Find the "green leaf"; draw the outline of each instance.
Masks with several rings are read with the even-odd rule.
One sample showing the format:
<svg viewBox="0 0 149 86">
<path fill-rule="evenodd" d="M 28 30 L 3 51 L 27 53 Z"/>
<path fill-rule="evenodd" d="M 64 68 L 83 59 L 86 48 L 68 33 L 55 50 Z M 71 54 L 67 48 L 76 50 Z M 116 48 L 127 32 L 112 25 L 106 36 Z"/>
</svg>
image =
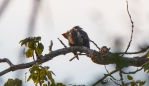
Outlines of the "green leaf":
<svg viewBox="0 0 149 86">
<path fill-rule="evenodd" d="M 146 82 L 147 81 L 142 81 L 141 80 L 140 85 L 144 85 Z"/>
<path fill-rule="evenodd" d="M 35 41 L 40 41 L 41 39 L 41 37 L 39 36 L 37 37 L 35 37 Z"/>
<path fill-rule="evenodd" d="M 50 71 L 47 71 L 47 73 L 48 79 L 53 83 L 51 84 L 55 84 L 55 82 L 53 78 L 52 79 L 52 75 Z"/>
<path fill-rule="evenodd" d="M 146 58 L 148 58 L 149 56 L 149 50 L 146 54 Z"/>
<path fill-rule="evenodd" d="M 38 78 L 39 80 L 38 74 L 34 73 L 33 75 L 32 73 L 32 79 L 34 82 L 34 83 L 38 84 L 39 82 Z"/>
<path fill-rule="evenodd" d="M 36 43 L 32 41 L 30 42 L 28 42 L 28 47 L 34 50 L 36 46 Z"/>
<path fill-rule="evenodd" d="M 129 75 L 127 75 L 127 77 L 129 80 L 133 80 L 133 77 Z"/>
<path fill-rule="evenodd" d="M 19 44 L 23 42 L 23 40 L 20 40 Z"/>
<path fill-rule="evenodd" d="M 52 75 L 50 71 L 47 71 L 47 73 L 48 79 L 52 78 Z"/>
<path fill-rule="evenodd" d="M 32 75 L 30 75 L 27 80 L 27 82 L 31 80 L 30 79 L 32 78 Z"/>
<path fill-rule="evenodd" d="M 23 40 L 19 43 L 21 43 L 21 46 L 25 44 L 26 43 L 28 42 L 25 40 Z"/>
<path fill-rule="evenodd" d="M 136 83 L 135 82 L 131 82 L 131 86 L 136 86 Z"/>
<path fill-rule="evenodd" d="M 34 73 L 34 71 L 38 70 L 38 64 L 34 64 L 30 69 L 30 71 L 29 69 L 30 73 Z"/>
<path fill-rule="evenodd" d="M 28 56 L 28 58 L 33 56 L 33 50 L 29 48 L 26 52 L 25 54 L 27 58 Z"/>
<path fill-rule="evenodd" d="M 149 69 L 149 61 L 145 63 L 143 67 L 144 67 L 144 72 Z M 149 71 L 148 70 L 148 72 L 149 72 Z"/>
<path fill-rule="evenodd" d="M 37 49 L 38 47 L 41 51 L 42 52 L 44 48 L 43 44 L 42 43 L 38 43 Z"/>
<path fill-rule="evenodd" d="M 42 43 L 38 43 L 38 45 L 36 49 L 36 51 L 39 57 L 40 55 L 41 57 L 42 51 L 43 53 L 44 45 L 43 47 Z"/>
<path fill-rule="evenodd" d="M 19 80 L 17 77 L 15 80 L 11 79 L 6 80 L 8 81 L 2 86 L 22 86 L 22 80 Z"/>
<path fill-rule="evenodd" d="M 143 85 L 147 82 L 145 81 L 137 80 L 136 83 L 140 84 L 138 85 L 141 86 Z"/>
<path fill-rule="evenodd" d="M 47 84 L 43 84 L 42 86 L 47 86 Z"/>
<path fill-rule="evenodd" d="M 57 83 L 57 85 L 55 86 L 67 86 L 61 83 Z"/>
</svg>

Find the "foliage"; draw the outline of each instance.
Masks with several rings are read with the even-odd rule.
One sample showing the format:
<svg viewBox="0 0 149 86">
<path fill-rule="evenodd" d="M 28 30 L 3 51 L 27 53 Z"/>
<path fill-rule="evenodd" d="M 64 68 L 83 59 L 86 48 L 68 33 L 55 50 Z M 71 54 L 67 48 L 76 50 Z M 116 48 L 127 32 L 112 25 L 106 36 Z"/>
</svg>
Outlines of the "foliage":
<svg viewBox="0 0 149 86">
<path fill-rule="evenodd" d="M 53 73 L 54 72 L 48 70 L 49 68 L 48 66 L 44 66 L 44 67 L 37 63 L 33 65 L 29 70 L 30 74 L 27 80 L 28 81 L 33 80 L 33 81 L 35 84 L 36 85 L 40 84 L 38 85 L 42 86 L 40 85 L 45 86 L 65 86 L 64 84 L 60 83 L 55 83 L 54 79 L 52 78 L 52 74 L 56 75 Z M 39 42 L 41 39 L 41 37 L 39 36 L 37 37 L 29 37 L 24 39 L 19 42 L 21 45 L 21 46 L 24 45 L 29 49 L 25 52 L 25 54 L 27 58 L 32 57 L 34 58 L 34 51 L 38 60 L 42 55 L 43 50 L 44 48 L 43 44 Z M 46 81 L 47 83 L 47 84 L 45 83 Z"/>
<path fill-rule="evenodd" d="M 42 67 L 42 66 L 38 64 L 34 64 L 29 70 L 30 71 L 30 75 L 27 80 L 28 81 L 30 81 L 32 79 L 36 85 L 40 83 L 41 84 L 45 83 L 44 82 L 44 81 L 48 81 L 48 78 L 50 80 L 52 84 L 55 84 L 55 82 L 53 78 L 52 77 L 51 71 L 47 70 L 50 68 L 46 66 L 44 67 Z"/>
<path fill-rule="evenodd" d="M 22 84 L 22 80 L 19 80 L 17 77 L 15 80 L 11 79 L 8 79 L 6 83 L 5 82 L 4 86 L 21 86 Z"/>
<path fill-rule="evenodd" d="M 34 58 L 34 51 L 38 60 L 41 56 L 44 48 L 43 44 L 39 42 L 41 39 L 41 37 L 39 36 L 37 37 L 29 37 L 24 39 L 19 42 L 21 45 L 21 46 L 24 45 L 29 49 L 25 52 L 25 54 L 27 58 L 32 57 Z"/>
<path fill-rule="evenodd" d="M 131 83 L 130 81 L 131 86 L 143 86 L 146 82 L 147 81 L 137 80 L 138 81 L 133 80 L 133 77 L 129 75 L 127 75 L 127 79 L 131 81 Z M 127 85 L 126 84 L 126 86 L 127 86 Z"/>
<path fill-rule="evenodd" d="M 149 61 L 145 63 L 143 67 L 144 67 L 144 73 L 147 69 L 147 73 L 149 73 Z"/>
</svg>

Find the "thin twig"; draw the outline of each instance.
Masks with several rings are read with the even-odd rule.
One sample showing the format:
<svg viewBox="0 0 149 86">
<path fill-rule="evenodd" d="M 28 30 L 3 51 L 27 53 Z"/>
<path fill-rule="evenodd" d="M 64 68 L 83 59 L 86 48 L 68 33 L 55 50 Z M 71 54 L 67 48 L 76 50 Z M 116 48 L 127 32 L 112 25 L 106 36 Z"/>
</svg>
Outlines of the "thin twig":
<svg viewBox="0 0 149 86">
<path fill-rule="evenodd" d="M 49 53 L 53 52 L 52 51 L 53 41 L 51 39 L 49 47 Z"/>
<path fill-rule="evenodd" d="M 67 48 L 67 47 L 58 37 L 58 39 L 65 48 Z"/>
<path fill-rule="evenodd" d="M 142 66 L 139 70 L 137 67 L 137 70 L 130 72 L 128 72 L 120 71 L 124 74 L 135 74 L 135 73 L 140 71 L 144 68 Z"/>
<path fill-rule="evenodd" d="M 129 12 L 128 5 L 128 1 L 126 0 L 127 6 L 127 12 L 129 16 L 132 26 L 131 37 L 126 50 L 122 55 L 123 56 L 128 50 L 130 46 L 132 40 L 133 34 L 133 29 L 134 27 L 133 22 L 131 16 Z"/>
<path fill-rule="evenodd" d="M 76 56 L 72 57 L 69 61 L 71 61 L 77 57 L 74 57 Z M 85 55 L 87 54 L 77 53 L 77 55 Z"/>
<path fill-rule="evenodd" d="M 119 70 L 120 80 L 122 84 L 122 86 L 124 86 L 123 77 L 121 69 Z"/>
<path fill-rule="evenodd" d="M 71 61 L 77 57 L 74 57 L 76 56 L 72 57 L 69 61 Z"/>
<path fill-rule="evenodd" d="M 115 70 L 114 70 L 108 74 L 105 74 L 104 77 L 99 80 L 92 85 L 93 86 L 95 86 L 99 83 L 103 81 L 104 81 L 104 79 L 108 76 L 113 75 L 111 74 L 115 73 L 120 70 L 119 68 Z"/>
<path fill-rule="evenodd" d="M 117 85 L 121 86 L 122 85 L 116 82 L 116 81 L 111 78 L 109 79 L 111 80 Z"/>
<path fill-rule="evenodd" d="M 98 49 L 99 50 L 100 49 L 96 43 L 94 41 L 90 40 L 90 42 L 92 42 Z"/>
<path fill-rule="evenodd" d="M 6 62 L 10 65 L 8 66 L 13 66 L 12 62 L 8 59 L 6 58 L 2 58 L 4 59 L 0 59 L 0 63 L 2 62 Z"/>
<path fill-rule="evenodd" d="M 141 48 L 141 50 L 136 52 L 126 52 L 125 54 L 137 54 L 146 52 L 149 48 L 149 46 L 145 47 L 147 48 Z M 125 53 L 123 52 L 116 52 L 116 54 L 123 54 Z"/>
<path fill-rule="evenodd" d="M 109 76 L 112 78 L 110 78 L 115 84 L 119 85 L 121 84 L 119 84 L 115 81 L 116 79 L 111 75 Z M 109 74 L 109 72 L 106 67 L 104 64 L 104 66 L 105 68 L 108 74 Z"/>
</svg>

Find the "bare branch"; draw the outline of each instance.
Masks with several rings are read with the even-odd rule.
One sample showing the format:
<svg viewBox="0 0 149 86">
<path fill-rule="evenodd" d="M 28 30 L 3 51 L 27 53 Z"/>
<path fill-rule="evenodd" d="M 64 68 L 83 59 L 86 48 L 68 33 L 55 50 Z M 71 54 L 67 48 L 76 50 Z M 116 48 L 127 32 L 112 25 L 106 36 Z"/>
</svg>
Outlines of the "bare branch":
<svg viewBox="0 0 149 86">
<path fill-rule="evenodd" d="M 53 52 L 52 51 L 53 41 L 51 39 L 49 47 L 49 53 Z"/>
<path fill-rule="evenodd" d="M 119 70 L 120 80 L 122 84 L 122 86 L 124 86 L 123 77 L 121 69 Z"/>
<path fill-rule="evenodd" d="M 119 72 L 119 69 L 115 69 L 117 70 L 114 70 L 111 72 L 107 74 L 105 74 L 105 76 L 93 84 L 92 86 L 95 86 L 99 83 L 103 81 L 104 81 L 104 79 L 108 76 L 112 75 L 112 74 L 117 72 L 118 70 Z"/>
<path fill-rule="evenodd" d="M 140 71 L 144 68 L 142 66 L 139 70 L 137 67 L 137 70 L 130 72 L 128 72 L 120 71 L 124 74 L 135 74 L 135 73 Z"/>
<path fill-rule="evenodd" d="M 101 54 L 97 51 L 90 49 L 86 47 L 81 47 L 75 46 L 73 47 L 69 47 L 60 49 L 53 51 L 49 54 L 47 54 L 43 56 L 39 59 L 38 60 L 27 63 L 20 64 L 11 66 L 7 69 L 4 70 L 0 72 L 0 76 L 1 76 L 11 71 L 15 71 L 16 70 L 28 68 L 32 66 L 33 64 L 38 63 L 40 64 L 48 61 L 60 55 L 64 55 L 68 53 L 75 52 L 79 51 L 80 52 L 86 53 L 88 56 L 94 63 L 104 65 L 111 64 L 115 64 L 115 61 L 112 59 L 115 59 L 115 55 L 111 53 L 110 54 L 106 54 L 104 59 Z M 147 58 L 136 57 L 134 58 L 125 57 L 121 57 L 119 58 L 123 61 L 125 61 L 126 65 L 127 63 L 126 67 L 129 66 L 134 66 L 139 67 L 141 66 L 148 61 L 149 61 L 149 59 Z M 0 61 L 3 62 L 7 62 L 1 59 Z M 108 76 L 112 74 L 114 73 L 109 73 Z M 102 80 L 107 77 L 106 75 Z"/>
<path fill-rule="evenodd" d="M 67 47 L 58 37 L 58 39 L 65 48 L 67 48 Z"/>
<path fill-rule="evenodd" d="M 117 85 L 121 86 L 121 84 L 119 84 L 114 80 L 111 78 L 109 79 L 111 80 Z"/>
<path fill-rule="evenodd" d="M 122 55 L 122 56 L 126 53 L 130 46 L 132 40 L 133 34 L 133 29 L 134 27 L 133 22 L 131 16 L 129 12 L 128 5 L 128 1 L 126 0 L 127 6 L 127 12 L 129 16 L 132 26 L 131 37 L 126 50 Z"/>
<path fill-rule="evenodd" d="M 115 81 L 116 79 L 111 75 L 109 76 L 112 78 L 110 78 L 115 84 L 119 85 L 121 85 L 116 82 Z M 109 72 L 106 67 L 106 65 L 104 65 L 105 68 L 108 74 L 109 74 Z"/>
<path fill-rule="evenodd" d="M 90 42 L 92 42 L 98 49 L 99 50 L 100 49 L 96 43 L 94 41 L 90 40 Z"/>
<path fill-rule="evenodd" d="M 6 62 L 10 65 L 8 66 L 13 66 L 12 62 L 8 59 L 6 58 L 2 58 L 4 59 L 0 59 L 0 63 L 2 62 Z"/>
<path fill-rule="evenodd" d="M 106 67 L 106 65 L 104 65 L 105 68 L 108 74 L 109 74 L 109 72 Z M 117 80 L 111 75 L 110 74 L 111 78 L 114 78 L 112 79 Z"/>
<path fill-rule="evenodd" d="M 72 57 L 69 61 L 71 61 L 77 57 L 74 57 L 76 56 Z"/>
<path fill-rule="evenodd" d="M 139 51 L 135 52 L 128 52 L 124 54 L 136 54 L 137 54 L 146 52 L 149 48 L 149 46 L 145 47 L 147 48 L 143 48 Z M 118 54 L 123 54 L 125 53 L 123 52 L 115 52 Z"/>
<path fill-rule="evenodd" d="M 77 57 L 74 57 L 76 56 L 72 57 L 69 61 L 71 61 Z M 85 54 L 79 53 L 76 55 L 87 55 Z"/>
</svg>

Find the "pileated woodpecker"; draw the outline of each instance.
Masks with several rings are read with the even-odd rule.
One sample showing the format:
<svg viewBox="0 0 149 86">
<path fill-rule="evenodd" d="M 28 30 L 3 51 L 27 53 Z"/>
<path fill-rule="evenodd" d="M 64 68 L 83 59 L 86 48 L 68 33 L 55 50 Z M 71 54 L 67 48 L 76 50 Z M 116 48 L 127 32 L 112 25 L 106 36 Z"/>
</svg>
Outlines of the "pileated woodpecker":
<svg viewBox="0 0 149 86">
<path fill-rule="evenodd" d="M 65 33 L 61 34 L 68 40 L 69 46 L 84 46 L 90 48 L 89 38 L 86 32 L 82 30 L 83 29 L 78 26 L 74 26 L 73 28 L 69 30 Z M 76 58 L 79 60 L 77 53 L 78 52 L 73 52 Z"/>
</svg>

